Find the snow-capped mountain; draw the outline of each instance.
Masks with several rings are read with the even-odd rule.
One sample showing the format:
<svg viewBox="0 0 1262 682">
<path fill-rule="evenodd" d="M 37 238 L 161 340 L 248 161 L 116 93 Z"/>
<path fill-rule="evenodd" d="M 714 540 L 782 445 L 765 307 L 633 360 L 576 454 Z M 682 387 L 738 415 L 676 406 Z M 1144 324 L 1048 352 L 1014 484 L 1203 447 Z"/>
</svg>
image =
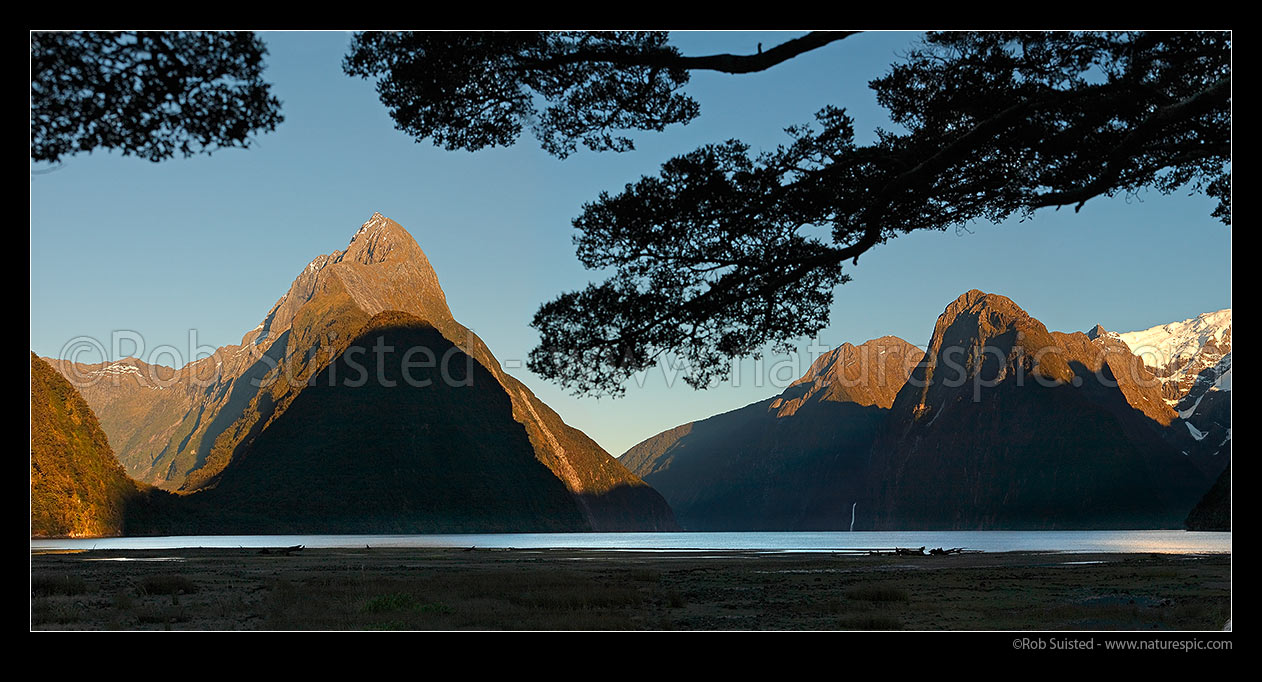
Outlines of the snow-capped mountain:
<svg viewBox="0 0 1262 682">
<path fill-rule="evenodd" d="M 1231 308 L 1205 314 L 1190 319 L 1158 326 L 1145 330 L 1123 333 L 1120 337 L 1162 383 L 1162 397 L 1178 412 L 1193 439 L 1201 444 L 1200 448 L 1215 454 L 1230 451 L 1231 425 Z"/>
<path fill-rule="evenodd" d="M 780 396 L 666 431 L 637 444 L 619 460 L 664 495 L 687 530 L 962 529 L 1158 528 L 1178 526 L 1224 468 L 1228 456 L 1215 454 L 1226 428 L 1184 421 L 1163 398 L 1163 386 L 1116 334 L 1098 326 L 1086 334 L 1053 332 L 1009 298 L 973 289 L 945 307 L 924 349 L 890 336 L 856 346 L 846 344 L 817 360 L 803 377 Z"/>
<path fill-rule="evenodd" d="M 1171 406 L 1180 403 L 1193 392 L 1199 393 L 1212 387 L 1221 390 L 1230 390 L 1231 308 L 1215 312 L 1205 313 L 1194 318 L 1118 335 L 1121 339 L 1165 385 L 1162 393 Z M 1219 380 L 1225 378 L 1225 385 Z"/>
</svg>

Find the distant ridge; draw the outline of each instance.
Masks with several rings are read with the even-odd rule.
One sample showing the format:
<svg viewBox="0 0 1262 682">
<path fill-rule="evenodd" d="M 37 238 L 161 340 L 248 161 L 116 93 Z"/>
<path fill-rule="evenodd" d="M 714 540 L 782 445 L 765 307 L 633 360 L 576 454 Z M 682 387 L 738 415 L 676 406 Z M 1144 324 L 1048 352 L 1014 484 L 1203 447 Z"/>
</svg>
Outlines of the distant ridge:
<svg viewBox="0 0 1262 682">
<path fill-rule="evenodd" d="M 619 460 L 665 495 L 683 526 L 690 530 L 795 530 L 847 528 L 853 502 L 863 489 L 869 448 L 880 422 L 923 351 L 901 339 L 888 335 L 857 346 L 846 343 L 817 358 L 803 375 L 778 396 L 731 412 L 676 427 L 637 444 L 621 456 Z"/>
<path fill-rule="evenodd" d="M 1167 397 L 1172 384 L 1133 353 L 1122 335 L 1098 325 L 1086 333 L 1052 332 L 1009 298 L 973 289 L 948 304 L 937 321 L 924 352 L 893 336 L 832 350 L 779 397 L 665 431 L 630 448 L 620 460 L 666 496 L 684 527 L 693 530 L 850 530 L 960 529 L 1177 528 L 1230 460 L 1229 382 L 1217 381 L 1194 411 Z M 1218 313 L 1206 316 L 1221 328 L 1197 344 L 1183 344 L 1182 367 L 1201 367 L 1229 357 L 1230 330 Z M 1212 440 L 1188 420 L 1205 418 L 1206 405 L 1225 405 L 1228 415 L 1225 440 Z M 901 345 L 905 363 L 862 364 L 868 346 L 890 350 Z"/>
</svg>

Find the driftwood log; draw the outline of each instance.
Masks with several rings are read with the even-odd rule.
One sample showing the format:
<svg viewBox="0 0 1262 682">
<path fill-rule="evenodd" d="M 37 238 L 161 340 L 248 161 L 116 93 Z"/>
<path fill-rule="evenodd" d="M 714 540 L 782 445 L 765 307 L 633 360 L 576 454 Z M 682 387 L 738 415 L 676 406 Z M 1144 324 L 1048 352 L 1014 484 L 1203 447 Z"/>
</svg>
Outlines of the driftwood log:
<svg viewBox="0 0 1262 682">
<path fill-rule="evenodd" d="M 950 549 L 938 548 L 931 549 L 926 552 L 926 547 L 914 548 L 901 548 L 897 547 L 892 549 L 884 549 L 876 548 L 855 550 L 856 553 L 865 553 L 869 556 L 896 555 L 903 556 L 953 555 L 954 554 L 962 554 L 967 551 L 974 552 L 978 550 L 966 550 L 963 548 L 952 548 Z"/>
<path fill-rule="evenodd" d="M 261 549 L 258 553 L 266 555 L 269 554 L 278 554 L 288 556 L 295 552 L 300 551 L 304 549 L 304 545 L 297 545 L 288 547 L 275 549 L 274 550 L 266 548 Z"/>
</svg>

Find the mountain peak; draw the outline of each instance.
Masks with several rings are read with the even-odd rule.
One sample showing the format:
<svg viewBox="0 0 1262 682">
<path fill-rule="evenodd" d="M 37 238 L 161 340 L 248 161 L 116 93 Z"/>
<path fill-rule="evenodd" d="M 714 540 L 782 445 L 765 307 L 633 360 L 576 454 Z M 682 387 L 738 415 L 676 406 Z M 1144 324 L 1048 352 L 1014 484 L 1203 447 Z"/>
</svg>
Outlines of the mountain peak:
<svg viewBox="0 0 1262 682">
<path fill-rule="evenodd" d="M 244 335 L 242 344 L 270 342 L 291 326 L 298 308 L 314 297 L 328 295 L 334 291 L 343 291 L 368 317 L 387 310 L 405 311 L 436 323 L 451 318 L 444 294 L 429 260 L 410 233 L 400 224 L 375 211 L 352 237 L 345 250 L 319 256 L 312 260 L 294 280 L 289 291 L 277 301 L 260 326 Z"/>
<path fill-rule="evenodd" d="M 1144 358 L 1145 364 L 1156 367 L 1185 363 L 1207 346 L 1230 345 L 1231 308 L 1204 313 L 1193 318 L 1152 327 L 1148 329 L 1123 333 L 1119 336 L 1136 354 Z"/>
<path fill-rule="evenodd" d="M 1105 340 L 1111 340 L 1120 341 L 1121 337 L 1118 333 L 1109 331 L 1099 324 L 1097 324 L 1090 330 L 1086 332 L 1086 336 L 1093 341 L 1104 339 Z"/>
<path fill-rule="evenodd" d="M 376 232 L 382 230 L 388 230 L 394 228 L 400 228 L 399 224 L 385 216 L 379 212 L 374 212 L 370 218 L 361 225 L 356 234 L 352 236 L 351 241 L 353 243 L 363 235 Z"/>
<path fill-rule="evenodd" d="M 802 377 L 795 381 L 770 407 L 780 416 L 793 415 L 799 407 L 811 401 L 852 402 L 862 406 L 889 407 L 915 365 L 923 356 L 923 351 L 897 336 L 885 336 L 869 340 L 858 346 L 846 342 L 818 357 Z"/>
<path fill-rule="evenodd" d="M 973 288 L 961 295 L 944 309 L 944 315 L 952 316 L 964 311 L 995 311 L 1019 317 L 1028 317 L 1027 313 L 1018 305 L 1008 297 L 998 294 L 984 292 Z"/>
<path fill-rule="evenodd" d="M 374 265 L 401 257 L 408 258 L 407 251 L 421 251 L 415 240 L 401 225 L 378 212 L 374 212 L 352 237 L 345 251 L 339 259 L 353 261 L 368 265 Z"/>
<path fill-rule="evenodd" d="M 1046 337 L 1047 329 L 1012 300 L 1004 296 L 973 289 L 961 295 L 946 307 L 938 319 L 930 345 L 930 354 L 935 355 L 945 336 L 949 336 L 946 342 L 956 344 L 977 342 L 983 346 L 988 340 L 1013 330 L 1024 336 L 1032 334 L 1037 337 Z"/>
</svg>

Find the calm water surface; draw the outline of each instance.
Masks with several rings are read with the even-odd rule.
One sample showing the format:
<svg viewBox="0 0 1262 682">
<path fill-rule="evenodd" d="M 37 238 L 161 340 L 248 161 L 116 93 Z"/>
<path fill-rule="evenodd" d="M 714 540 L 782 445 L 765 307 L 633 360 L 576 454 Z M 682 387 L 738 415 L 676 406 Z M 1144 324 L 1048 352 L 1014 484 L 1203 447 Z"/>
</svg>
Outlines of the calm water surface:
<svg viewBox="0 0 1262 682">
<path fill-rule="evenodd" d="M 669 533 L 527 533 L 423 535 L 290 535 L 133 537 L 129 538 L 31 540 L 31 550 L 102 549 L 252 548 L 302 545 L 313 548 L 390 547 L 463 547 L 532 549 L 574 549 L 634 551 L 723 550 L 746 550 L 778 552 L 839 552 L 900 547 L 959 548 L 989 552 L 1026 551 L 1153 553 L 1231 553 L 1231 533 L 1148 530 L 1144 531 L 922 531 L 893 532 L 691 532 Z"/>
</svg>

